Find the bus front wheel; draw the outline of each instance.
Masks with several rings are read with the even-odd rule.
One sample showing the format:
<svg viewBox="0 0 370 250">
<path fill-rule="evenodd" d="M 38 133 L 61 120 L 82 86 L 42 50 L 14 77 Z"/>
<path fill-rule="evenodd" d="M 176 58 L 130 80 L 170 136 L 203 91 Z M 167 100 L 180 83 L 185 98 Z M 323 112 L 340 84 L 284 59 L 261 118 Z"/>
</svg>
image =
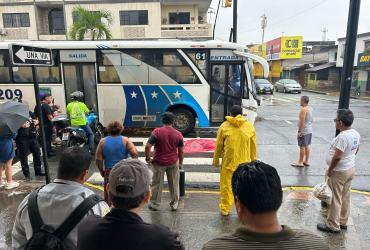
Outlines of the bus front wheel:
<svg viewBox="0 0 370 250">
<path fill-rule="evenodd" d="M 175 128 L 185 135 L 189 133 L 194 129 L 195 125 L 195 118 L 191 111 L 182 108 L 179 108 L 177 109 L 172 110 L 172 111 L 175 116 L 174 125 Z"/>
</svg>

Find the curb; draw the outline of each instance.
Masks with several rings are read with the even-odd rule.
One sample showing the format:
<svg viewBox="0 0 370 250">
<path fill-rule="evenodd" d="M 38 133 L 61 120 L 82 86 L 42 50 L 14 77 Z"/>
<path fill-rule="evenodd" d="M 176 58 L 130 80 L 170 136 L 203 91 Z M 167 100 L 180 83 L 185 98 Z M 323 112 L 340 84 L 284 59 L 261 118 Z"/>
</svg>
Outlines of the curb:
<svg viewBox="0 0 370 250">
<path fill-rule="evenodd" d="M 324 95 L 330 95 L 330 93 L 328 92 L 319 91 L 307 89 L 302 89 L 302 91 L 314 93 Z M 353 99 L 366 101 L 370 101 L 370 97 L 364 97 L 350 96 L 350 99 Z"/>
<path fill-rule="evenodd" d="M 191 191 L 191 192 L 196 193 L 206 193 L 219 194 L 219 191 L 214 191 L 211 189 L 216 189 L 216 187 L 210 188 L 211 190 L 204 191 L 206 185 L 198 186 L 199 187 L 189 184 L 191 185 L 187 185 L 187 188 L 194 189 L 196 189 Z M 305 186 L 283 186 L 282 189 L 284 191 L 313 191 L 313 187 Z M 85 185 L 99 190 L 104 192 L 104 188 L 102 186 L 93 184 L 86 182 L 85 181 Z M 351 193 L 354 193 L 363 195 L 370 196 L 370 192 L 368 191 L 364 191 L 353 189 L 351 189 Z"/>
<path fill-rule="evenodd" d="M 302 91 L 314 93 L 324 95 L 329 95 L 329 93 L 320 91 L 313 90 L 307 89 L 302 89 Z"/>
</svg>

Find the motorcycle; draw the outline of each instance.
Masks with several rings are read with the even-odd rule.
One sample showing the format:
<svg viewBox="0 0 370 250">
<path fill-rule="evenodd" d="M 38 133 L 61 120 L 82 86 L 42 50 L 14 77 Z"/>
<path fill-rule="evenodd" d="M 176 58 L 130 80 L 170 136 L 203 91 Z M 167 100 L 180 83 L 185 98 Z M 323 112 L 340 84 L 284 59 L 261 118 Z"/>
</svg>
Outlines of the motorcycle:
<svg viewBox="0 0 370 250">
<path fill-rule="evenodd" d="M 64 129 L 68 127 L 69 125 L 69 119 L 67 115 L 65 114 L 60 114 L 56 116 L 55 116 L 52 121 L 54 128 L 55 126 L 57 140 L 61 142 L 63 146 L 63 141 L 62 138 Z"/>
<path fill-rule="evenodd" d="M 88 138 L 85 132 L 82 128 L 69 126 L 64 129 L 63 128 L 62 141 L 66 143 L 67 147 L 74 147 L 72 146 L 84 147 L 88 142 Z M 94 134 L 94 144 L 98 144 L 100 140 L 104 135 L 104 129 L 101 123 L 98 122 L 98 117 L 96 113 L 94 112 L 90 112 L 90 114 L 86 116 L 87 125 L 90 126 Z"/>
</svg>

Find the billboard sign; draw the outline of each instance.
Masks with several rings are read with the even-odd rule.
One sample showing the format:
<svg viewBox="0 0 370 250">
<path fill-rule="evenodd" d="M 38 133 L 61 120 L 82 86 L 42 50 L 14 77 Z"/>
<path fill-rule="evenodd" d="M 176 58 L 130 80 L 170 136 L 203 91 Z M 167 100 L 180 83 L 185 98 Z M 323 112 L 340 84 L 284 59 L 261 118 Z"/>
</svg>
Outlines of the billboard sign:
<svg viewBox="0 0 370 250">
<path fill-rule="evenodd" d="M 280 37 L 273 40 L 266 42 L 266 59 L 269 60 L 276 60 L 280 59 L 281 43 L 281 39 Z"/>
<path fill-rule="evenodd" d="M 282 37 L 281 38 L 281 44 L 280 59 L 297 59 L 302 58 L 302 49 L 303 37 L 301 36 L 284 36 Z"/>
<path fill-rule="evenodd" d="M 366 53 L 359 53 L 358 55 L 358 59 L 357 66 L 360 67 L 369 67 L 370 65 L 370 52 Z"/>
</svg>

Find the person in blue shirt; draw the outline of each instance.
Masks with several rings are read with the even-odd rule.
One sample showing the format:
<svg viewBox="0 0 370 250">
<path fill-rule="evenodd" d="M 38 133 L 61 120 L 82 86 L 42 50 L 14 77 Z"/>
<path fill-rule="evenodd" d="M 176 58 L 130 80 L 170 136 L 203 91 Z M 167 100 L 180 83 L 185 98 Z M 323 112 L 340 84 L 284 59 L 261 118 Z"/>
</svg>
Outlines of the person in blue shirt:
<svg viewBox="0 0 370 250">
<path fill-rule="evenodd" d="M 14 140 L 16 136 L 15 132 L 13 134 L 6 136 L 0 137 L 0 188 L 6 187 L 4 189 L 9 190 L 15 188 L 19 186 L 18 182 L 13 181 L 12 176 L 12 163 L 14 156 L 15 158 Z M 5 171 L 6 179 L 6 183 L 3 182 L 2 177 L 2 173 L 4 169 Z"/>
<path fill-rule="evenodd" d="M 115 164 L 122 160 L 130 157 L 134 158 L 138 158 L 138 152 L 135 146 L 128 137 L 122 136 L 123 126 L 119 121 L 114 121 L 109 123 L 107 128 L 108 136 L 100 140 L 96 150 L 96 165 L 99 170 L 101 175 L 104 179 L 104 198 L 110 207 L 111 206 L 111 202 L 109 198 L 107 190 L 107 186 L 109 179 L 109 175 L 111 170 Z"/>
</svg>

